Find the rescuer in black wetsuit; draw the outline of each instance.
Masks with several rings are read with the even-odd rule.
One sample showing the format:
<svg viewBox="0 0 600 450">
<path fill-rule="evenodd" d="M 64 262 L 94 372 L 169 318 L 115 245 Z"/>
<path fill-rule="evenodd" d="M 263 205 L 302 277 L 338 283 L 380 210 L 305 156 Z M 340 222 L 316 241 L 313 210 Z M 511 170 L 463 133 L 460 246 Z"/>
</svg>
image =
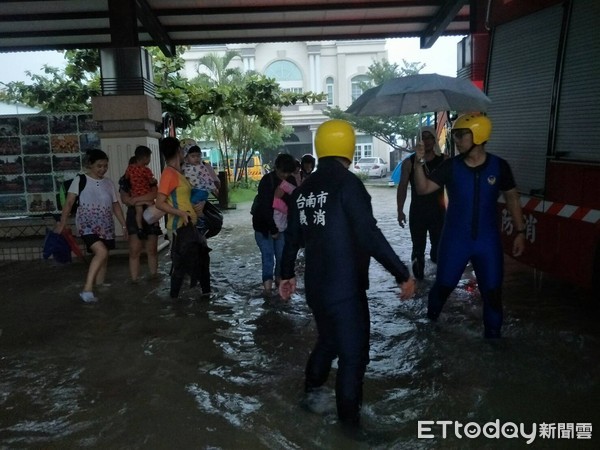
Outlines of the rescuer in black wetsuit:
<svg viewBox="0 0 600 450">
<path fill-rule="evenodd" d="M 413 246 L 411 256 L 413 275 L 419 280 L 424 278 L 425 256 L 427 234 L 429 233 L 430 245 L 430 259 L 437 264 L 438 246 L 444 222 L 445 208 L 443 187 L 426 195 L 418 195 L 415 188 L 413 170 L 415 156 L 414 154 L 404 160 L 401 167 L 401 176 L 397 191 L 398 222 L 401 227 L 405 226 L 406 216 L 403 210 L 407 194 L 409 182 L 411 187 L 411 198 L 408 222 Z M 436 140 L 436 135 L 433 127 L 422 127 L 421 132 L 421 137 L 425 151 L 424 160 L 426 173 L 432 173 L 446 158 L 440 152 Z"/>
<path fill-rule="evenodd" d="M 338 357 L 338 369 L 336 381 L 336 400 L 339 419 L 344 425 L 355 428 L 359 423 L 363 378 L 369 358 L 370 319 L 366 292 L 369 286 L 368 274 L 370 258 L 374 257 L 393 275 L 400 286 L 402 299 L 410 298 L 414 292 L 414 281 L 377 226 L 372 212 L 371 199 L 361 180 L 348 170 L 355 152 L 355 134 L 349 123 L 341 120 L 331 120 L 322 124 L 316 132 L 315 143 L 319 167 L 294 191 L 291 203 L 282 262 L 281 298 L 287 299 L 295 290 L 296 284 L 294 268 L 296 256 L 301 243 L 305 244 L 305 289 L 307 302 L 313 313 L 318 331 L 318 339 L 306 366 L 305 391 L 310 392 L 326 383 L 334 359 Z"/>
<path fill-rule="evenodd" d="M 491 134 L 491 122 L 486 116 L 466 114 L 455 120 L 452 132 L 459 155 L 446 161 L 427 177 L 425 173 L 423 160 L 424 150 L 421 145 L 417 150 L 414 168 L 416 189 L 419 194 L 426 194 L 445 186 L 448 194 L 448 206 L 439 251 L 436 280 L 429 293 L 428 306 L 428 316 L 432 321 L 437 319 L 447 299 L 458 283 L 467 264 L 471 261 L 477 280 L 483 304 L 484 337 L 489 338 L 500 338 L 503 318 L 501 295 L 503 276 L 503 255 L 497 205 L 498 197 L 503 193 L 513 224 L 509 234 L 514 234 L 513 255 L 518 256 L 523 253 L 525 242 L 525 227 L 517 189 L 510 167 L 504 159 L 485 152 L 484 146 Z"/>
</svg>

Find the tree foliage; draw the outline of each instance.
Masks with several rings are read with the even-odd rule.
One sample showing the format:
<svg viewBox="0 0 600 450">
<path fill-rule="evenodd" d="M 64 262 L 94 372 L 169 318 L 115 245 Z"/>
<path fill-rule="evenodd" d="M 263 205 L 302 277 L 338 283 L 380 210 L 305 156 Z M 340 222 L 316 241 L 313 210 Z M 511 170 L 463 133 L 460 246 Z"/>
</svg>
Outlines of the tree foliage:
<svg viewBox="0 0 600 450">
<path fill-rule="evenodd" d="M 44 113 L 73 112 L 82 112 L 91 111 L 91 98 L 100 94 L 99 53 L 95 50 L 70 50 L 64 53 L 67 64 L 64 70 L 46 65 L 42 66 L 44 74 L 33 74 L 29 71 L 25 72 L 31 78 L 31 83 L 19 82 L 0 83 L 0 100 L 9 103 L 20 103 L 32 107 L 41 109 Z"/>
<path fill-rule="evenodd" d="M 100 78 L 100 52 L 94 48 L 83 50 L 69 50 L 64 53 L 66 64 L 64 69 L 43 65 L 43 75 L 26 72 L 31 81 L 2 83 L 0 90 L 0 100 L 9 103 L 20 103 L 41 109 L 44 113 L 81 112 L 91 111 L 91 98 L 101 95 Z M 177 127 L 184 128 L 194 123 L 194 118 L 188 106 L 189 100 L 187 94 L 189 81 L 180 74 L 185 62 L 181 56 L 187 47 L 178 47 L 175 58 L 166 58 L 157 47 L 147 48 L 153 59 L 154 80 L 156 87 L 156 97 L 161 103 L 163 111 L 170 111 L 175 118 Z"/>
<path fill-rule="evenodd" d="M 255 151 L 262 152 L 283 143 L 282 138 L 291 130 L 284 128 L 280 107 L 293 105 L 299 102 L 310 104 L 325 99 L 324 94 L 317 94 L 310 92 L 302 94 L 284 93 L 276 81 L 256 72 L 242 72 L 238 69 L 229 67 L 234 58 L 239 57 L 238 53 L 230 51 L 223 55 L 209 54 L 200 59 L 197 69 L 198 76 L 192 80 L 189 93 L 191 110 L 210 130 L 207 134 L 212 136 L 217 143 L 227 170 L 235 169 L 234 180 L 238 182 L 246 170 L 236 170 L 246 168 L 249 161 Z M 230 158 L 234 159 L 234 168 L 229 167 Z"/>
<path fill-rule="evenodd" d="M 175 126 L 181 129 L 185 129 L 194 125 L 196 121 L 194 116 L 189 106 L 189 97 L 188 93 L 190 84 L 189 80 L 181 75 L 181 72 L 184 68 L 185 62 L 181 55 L 190 47 L 177 46 L 175 57 L 166 57 L 158 47 L 152 47 L 146 48 L 152 57 L 153 65 L 154 82 L 156 87 L 156 92 L 155 97 L 161 102 L 162 110 L 171 113 L 175 119 Z"/>
<path fill-rule="evenodd" d="M 356 129 L 379 139 L 393 148 L 401 151 L 405 149 L 404 142 L 411 142 L 419 131 L 418 115 L 412 115 L 391 117 L 359 116 L 346 113 L 338 107 L 333 107 L 324 112 L 328 117 L 346 120 L 352 124 Z M 425 67 L 422 63 L 403 61 L 403 66 L 383 60 L 382 62 L 377 61 L 370 65 L 366 74 L 370 81 L 361 85 L 363 91 L 382 84 L 386 81 L 395 78 L 419 73 Z"/>
<path fill-rule="evenodd" d="M 196 69 L 196 76 L 191 80 L 182 76 L 185 62 L 181 55 L 186 51 L 187 47 L 178 47 L 174 58 L 166 58 L 158 48 L 147 48 L 152 57 L 156 97 L 161 103 L 163 111 L 167 111 L 173 115 L 176 127 L 180 129 L 192 128 L 207 139 L 217 142 L 222 153 L 223 161 L 228 165 L 230 152 L 236 157 L 235 167 L 245 168 L 253 152 L 272 149 L 282 144 L 285 136 L 291 132 L 289 127 L 284 127 L 281 108 L 299 103 L 311 104 L 325 99 L 325 95 L 310 92 L 301 94 L 282 92 L 277 82 L 255 72 L 244 72 L 231 66 L 232 59 L 240 57 L 237 52 L 229 51 L 225 55 L 209 54 L 201 58 Z M 44 66 L 44 75 L 28 74 L 31 83 L 16 82 L 4 83 L 0 89 L 0 100 L 12 103 L 20 103 L 41 109 L 46 113 L 79 112 L 91 111 L 91 97 L 100 95 L 100 54 L 96 49 L 65 51 L 66 67 L 62 70 L 54 67 Z"/>
</svg>

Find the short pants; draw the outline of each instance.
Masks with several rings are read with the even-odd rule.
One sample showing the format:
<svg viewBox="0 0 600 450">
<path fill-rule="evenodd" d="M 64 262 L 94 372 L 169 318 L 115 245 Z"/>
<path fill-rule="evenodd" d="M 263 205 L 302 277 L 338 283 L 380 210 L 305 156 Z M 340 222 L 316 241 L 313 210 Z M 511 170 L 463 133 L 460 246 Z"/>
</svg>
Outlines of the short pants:
<svg viewBox="0 0 600 450">
<path fill-rule="evenodd" d="M 102 241 L 108 250 L 111 250 L 115 248 L 115 239 L 108 239 L 110 240 L 100 238 L 97 234 L 89 234 L 84 236 L 83 234 L 82 239 L 87 249 L 87 253 L 93 253 L 91 249 L 92 245 L 98 241 Z"/>
<path fill-rule="evenodd" d="M 126 214 L 126 222 L 127 230 L 129 235 L 136 235 L 138 230 L 137 226 L 136 215 L 135 207 L 128 207 Z M 142 220 L 143 229 L 147 235 L 152 235 L 161 236 L 163 233 L 161 228 L 159 224 L 160 221 L 154 224 L 150 225 L 144 220 Z"/>
</svg>

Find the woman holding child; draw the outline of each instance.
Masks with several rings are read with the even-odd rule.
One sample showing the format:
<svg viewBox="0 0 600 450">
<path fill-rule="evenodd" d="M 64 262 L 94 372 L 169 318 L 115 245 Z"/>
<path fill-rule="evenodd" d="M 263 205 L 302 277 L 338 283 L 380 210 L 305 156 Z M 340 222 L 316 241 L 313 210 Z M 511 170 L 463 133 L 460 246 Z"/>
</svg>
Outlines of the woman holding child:
<svg viewBox="0 0 600 450">
<path fill-rule="evenodd" d="M 255 233 L 255 239 L 261 253 L 262 267 L 262 280 L 265 296 L 271 296 L 274 281 L 277 286 L 280 279 L 281 259 L 284 243 L 284 231 L 287 225 L 287 202 L 289 195 L 295 187 L 293 173 L 296 169 L 296 161 L 291 155 L 282 153 L 278 155 L 275 161 L 275 170 L 263 176 L 259 183 L 256 204 L 253 212 L 252 222 Z"/>
<path fill-rule="evenodd" d="M 147 261 L 150 278 L 156 278 L 158 274 L 158 238 L 163 234 L 159 223 L 149 224 L 141 217 L 141 227 L 138 215 L 140 205 L 146 205 L 153 204 L 157 194 L 155 188 L 150 190 L 145 194 L 135 196 L 130 181 L 129 185 L 121 183 L 119 190 L 121 201 L 127 206 L 126 217 L 126 221 L 128 234 L 129 260 L 129 268 L 131 281 L 135 283 L 139 281 L 140 267 L 140 260 L 142 252 L 145 249 L 147 257 Z M 152 150 L 145 146 L 138 146 L 135 151 L 135 155 L 148 155 L 148 160 Z M 138 156 L 134 156 L 129 160 L 130 166 L 138 161 Z"/>
<path fill-rule="evenodd" d="M 184 153 L 177 138 L 167 137 L 160 142 L 160 149 L 166 163 L 160 179 L 156 201 L 156 207 L 167 213 L 167 219 L 166 226 L 171 236 L 171 247 L 172 263 L 170 297 L 174 299 L 178 298 L 184 279 L 185 274 L 189 272 L 190 266 L 195 265 L 199 266 L 190 273 L 192 277 L 192 286 L 198 277 L 203 294 L 210 293 L 209 251 L 204 238 L 200 244 L 199 253 L 191 254 L 185 250 L 184 240 L 188 238 L 189 224 L 196 226 L 199 213 L 201 216 L 204 202 L 199 202 L 195 206 L 192 202 L 192 185 L 182 172 L 182 165 L 184 161 Z"/>
</svg>

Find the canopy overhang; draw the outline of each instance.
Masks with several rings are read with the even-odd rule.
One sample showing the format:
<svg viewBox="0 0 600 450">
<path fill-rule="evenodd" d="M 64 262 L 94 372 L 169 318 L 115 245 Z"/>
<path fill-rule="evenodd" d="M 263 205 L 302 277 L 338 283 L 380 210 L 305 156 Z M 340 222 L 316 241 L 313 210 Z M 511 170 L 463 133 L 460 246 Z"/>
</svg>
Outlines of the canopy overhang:
<svg viewBox="0 0 600 450">
<path fill-rule="evenodd" d="M 353 40 L 414 37 L 421 39 L 421 48 L 430 48 L 441 35 L 469 35 L 476 0 L 234 0 L 22 0 L 0 2 L 0 52 L 89 48 L 147 46 L 159 46 L 166 55 L 173 55 L 175 46 L 300 41 Z"/>
</svg>

